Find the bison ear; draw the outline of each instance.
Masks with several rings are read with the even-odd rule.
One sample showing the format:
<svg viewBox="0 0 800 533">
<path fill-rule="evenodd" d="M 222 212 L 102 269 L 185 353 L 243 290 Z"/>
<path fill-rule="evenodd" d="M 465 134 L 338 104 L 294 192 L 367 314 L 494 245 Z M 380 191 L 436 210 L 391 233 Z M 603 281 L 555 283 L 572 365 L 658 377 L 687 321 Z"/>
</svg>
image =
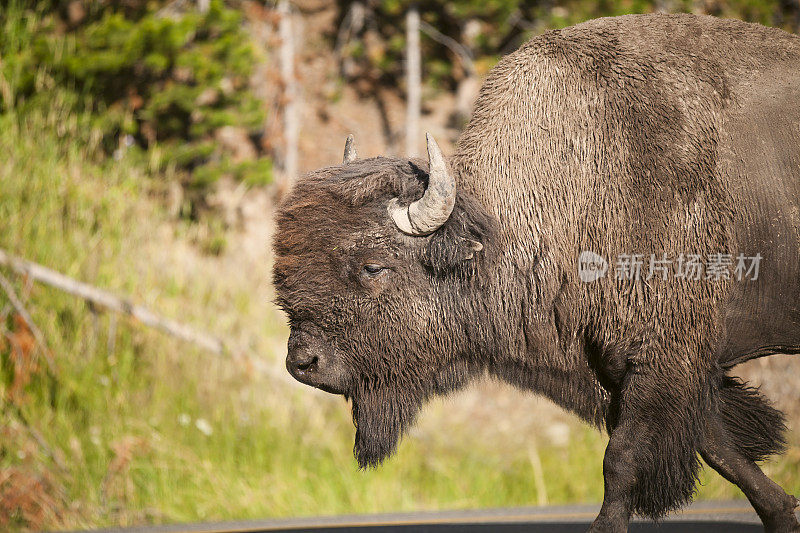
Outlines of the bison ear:
<svg viewBox="0 0 800 533">
<path fill-rule="evenodd" d="M 471 260 L 474 259 L 476 254 L 483 251 L 484 245 L 479 241 L 467 238 L 462 238 L 461 246 L 459 247 L 463 253 L 463 261 Z"/>
<path fill-rule="evenodd" d="M 462 277 L 470 277 L 478 271 L 479 267 L 491 259 L 491 243 L 494 238 L 496 224 L 478 202 L 463 194 L 459 194 L 452 214 L 448 221 L 430 236 L 422 252 L 421 262 L 434 274 L 442 276 L 455 275 Z"/>
</svg>

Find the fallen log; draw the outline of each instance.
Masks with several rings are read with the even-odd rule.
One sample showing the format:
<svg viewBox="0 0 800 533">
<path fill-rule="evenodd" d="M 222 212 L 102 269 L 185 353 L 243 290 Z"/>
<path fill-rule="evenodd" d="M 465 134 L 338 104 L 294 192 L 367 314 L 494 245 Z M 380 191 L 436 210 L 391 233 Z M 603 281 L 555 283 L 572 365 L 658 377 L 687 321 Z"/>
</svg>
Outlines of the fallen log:
<svg viewBox="0 0 800 533">
<path fill-rule="evenodd" d="M 227 352 L 225 344 L 221 339 L 203 332 L 198 331 L 182 323 L 160 316 L 146 308 L 135 304 L 128 299 L 119 297 L 111 293 L 75 279 L 43 266 L 11 255 L 0 248 L 0 264 L 8 267 L 18 274 L 27 276 L 36 281 L 50 286 L 86 300 L 97 306 L 126 315 L 147 326 L 152 327 L 177 338 L 197 345 L 215 354 L 223 354 Z"/>
</svg>

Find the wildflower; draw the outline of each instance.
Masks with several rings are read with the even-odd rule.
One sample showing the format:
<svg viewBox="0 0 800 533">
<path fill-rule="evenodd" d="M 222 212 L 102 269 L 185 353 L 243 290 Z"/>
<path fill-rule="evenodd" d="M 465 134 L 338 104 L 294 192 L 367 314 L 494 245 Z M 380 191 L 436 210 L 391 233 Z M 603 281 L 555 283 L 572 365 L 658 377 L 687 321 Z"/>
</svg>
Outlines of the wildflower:
<svg viewBox="0 0 800 533">
<path fill-rule="evenodd" d="M 209 436 L 213 433 L 213 429 L 208 421 L 204 419 L 200 418 L 196 420 L 195 424 L 198 430 L 205 435 Z"/>
</svg>

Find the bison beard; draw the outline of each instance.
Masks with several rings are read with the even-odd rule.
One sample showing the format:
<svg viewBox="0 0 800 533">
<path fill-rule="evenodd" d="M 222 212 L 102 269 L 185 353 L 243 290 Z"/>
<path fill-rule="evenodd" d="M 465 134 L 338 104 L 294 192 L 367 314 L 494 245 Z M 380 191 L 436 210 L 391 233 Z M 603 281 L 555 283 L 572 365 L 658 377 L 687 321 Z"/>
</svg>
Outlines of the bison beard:
<svg viewBox="0 0 800 533">
<path fill-rule="evenodd" d="M 423 400 L 417 398 L 405 391 L 401 392 L 395 389 L 385 388 L 372 389 L 368 386 L 360 385 L 351 397 L 353 421 L 356 429 L 354 452 L 360 468 L 376 467 L 393 453 L 404 430 L 412 424 Z"/>
<path fill-rule="evenodd" d="M 427 378 L 420 375 L 404 378 L 402 386 L 398 383 L 376 385 L 366 381 L 358 384 L 349 396 L 352 402 L 352 417 L 356 429 L 354 453 L 360 468 L 377 467 L 395 451 L 398 442 L 406 429 L 412 425 L 418 412 L 425 401 L 433 395 L 443 395 L 461 388 L 483 369 L 474 360 L 452 360 Z"/>
</svg>

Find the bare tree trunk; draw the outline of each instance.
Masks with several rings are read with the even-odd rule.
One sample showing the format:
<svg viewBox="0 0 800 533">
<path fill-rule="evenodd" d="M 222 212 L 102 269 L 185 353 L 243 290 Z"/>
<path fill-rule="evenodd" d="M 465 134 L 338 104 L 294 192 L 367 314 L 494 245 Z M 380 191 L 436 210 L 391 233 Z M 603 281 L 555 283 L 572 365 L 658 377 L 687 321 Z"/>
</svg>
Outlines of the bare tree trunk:
<svg viewBox="0 0 800 533">
<path fill-rule="evenodd" d="M 209 11 L 210 5 L 210 0 L 197 0 L 198 8 L 198 10 L 202 13 L 206 13 Z"/>
<path fill-rule="evenodd" d="M 668 13 L 672 12 L 672 2 L 669 0 L 656 0 L 654 4 L 655 12 L 662 13 Z"/>
<path fill-rule="evenodd" d="M 355 69 L 355 63 L 352 57 L 345 55 L 345 50 L 350 40 L 358 38 L 365 24 L 367 10 L 364 3 L 359 1 L 354 1 L 344 18 L 337 33 L 337 38 L 334 50 L 334 55 L 340 63 L 340 74 L 346 78 L 352 76 Z"/>
<path fill-rule="evenodd" d="M 432 39 L 449 48 L 460 60 L 463 71 L 463 77 L 459 82 L 456 95 L 456 106 L 453 117 L 458 128 L 462 127 L 469 119 L 471 115 L 473 101 L 478 92 L 480 85 L 474 64 L 472 50 L 475 45 L 475 39 L 480 31 L 480 25 L 475 19 L 468 21 L 463 32 L 462 43 L 442 33 L 431 25 L 424 21 L 420 21 L 420 30 Z"/>
<path fill-rule="evenodd" d="M 407 81 L 407 106 L 406 129 L 406 151 L 408 157 L 417 157 L 419 153 L 417 147 L 419 143 L 419 120 L 421 109 L 421 65 L 420 42 L 420 18 L 417 6 L 412 6 L 409 10 L 406 17 L 407 35 L 407 55 L 406 59 Z"/>
<path fill-rule="evenodd" d="M 291 3 L 287 0 L 280 0 L 278 7 L 278 12 L 280 16 L 279 28 L 280 42 L 280 54 L 281 74 L 284 86 L 284 106 L 283 110 L 284 122 L 284 144 L 285 148 L 283 164 L 284 184 L 287 188 L 296 177 L 298 172 L 298 149 L 299 131 L 298 108 L 298 85 L 296 80 L 295 63 L 295 50 L 292 8 Z"/>
<path fill-rule="evenodd" d="M 474 71 L 466 73 L 464 77 L 458 82 L 456 93 L 456 101 L 454 113 L 454 118 L 455 126 L 459 129 L 463 128 L 468 122 L 471 116 L 475 99 L 480 89 L 480 81 Z"/>
<path fill-rule="evenodd" d="M 465 23 L 462 31 L 461 44 L 462 53 L 459 54 L 463 67 L 464 75 L 458 84 L 456 96 L 455 120 L 456 126 L 460 129 L 466 125 L 472 114 L 474 102 L 480 89 L 480 83 L 473 60 L 473 52 L 477 46 L 477 38 L 481 30 L 481 24 L 475 19 L 471 19 Z"/>
</svg>

